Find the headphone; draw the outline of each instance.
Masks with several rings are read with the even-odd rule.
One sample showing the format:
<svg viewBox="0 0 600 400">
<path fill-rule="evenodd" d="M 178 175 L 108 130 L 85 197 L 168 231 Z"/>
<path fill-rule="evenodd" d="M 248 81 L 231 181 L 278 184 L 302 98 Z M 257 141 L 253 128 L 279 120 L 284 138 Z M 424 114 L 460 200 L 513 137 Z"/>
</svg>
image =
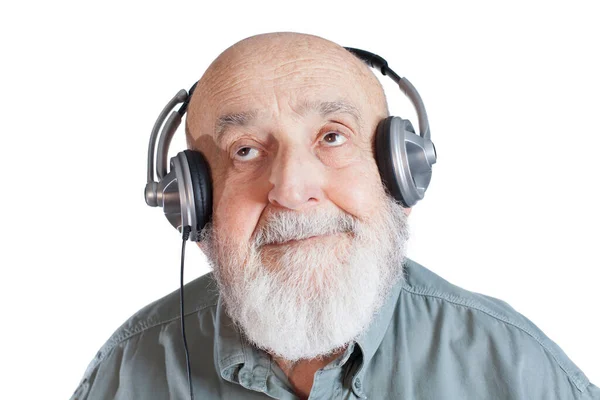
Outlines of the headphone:
<svg viewBox="0 0 600 400">
<path fill-rule="evenodd" d="M 145 189 L 145 201 L 150 206 L 163 208 L 166 217 L 171 224 L 181 232 L 189 231 L 189 240 L 200 241 L 200 232 L 209 221 L 212 213 L 212 189 L 210 171 L 206 158 L 198 151 L 184 150 L 171 159 L 169 170 L 167 170 L 167 158 L 170 142 L 186 111 L 195 88 L 197 81 L 187 93 L 183 88 L 169 102 L 161 112 L 152 129 L 148 151 L 147 183 Z M 381 178 L 390 195 L 405 207 L 411 207 L 423 198 L 431 179 L 432 167 L 437 158 L 435 147 L 430 137 L 430 129 L 424 104 L 415 87 L 405 78 L 398 76 L 388 65 L 387 61 L 378 55 L 362 50 L 346 47 L 346 49 L 371 67 L 390 77 L 400 88 L 410 100 L 417 112 L 420 131 L 418 135 L 410 121 L 396 116 L 390 116 L 379 122 L 375 136 L 375 155 Z M 157 136 L 163 125 L 156 153 L 156 171 L 154 167 L 154 154 Z M 183 105 L 176 111 L 172 111 L 179 103 Z M 155 173 L 159 182 L 154 181 Z"/>
</svg>

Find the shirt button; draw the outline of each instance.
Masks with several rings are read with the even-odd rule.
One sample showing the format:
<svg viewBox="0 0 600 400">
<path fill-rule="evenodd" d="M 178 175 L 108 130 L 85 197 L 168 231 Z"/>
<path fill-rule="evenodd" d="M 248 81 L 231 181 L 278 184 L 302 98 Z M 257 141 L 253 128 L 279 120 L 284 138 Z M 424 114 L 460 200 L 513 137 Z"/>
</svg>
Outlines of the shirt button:
<svg viewBox="0 0 600 400">
<path fill-rule="evenodd" d="M 251 373 L 246 370 L 242 370 L 240 373 L 239 378 L 240 384 L 245 387 L 249 387 L 251 384 Z"/>
<path fill-rule="evenodd" d="M 360 378 L 359 380 L 358 378 L 354 380 L 354 387 L 355 389 L 360 391 L 361 387 L 361 383 Z"/>
</svg>

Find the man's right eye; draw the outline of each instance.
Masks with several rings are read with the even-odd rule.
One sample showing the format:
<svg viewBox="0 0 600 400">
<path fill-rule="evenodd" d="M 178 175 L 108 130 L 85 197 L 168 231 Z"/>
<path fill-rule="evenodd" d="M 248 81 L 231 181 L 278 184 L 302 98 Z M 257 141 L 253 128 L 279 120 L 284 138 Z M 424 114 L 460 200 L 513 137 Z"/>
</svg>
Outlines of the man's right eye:
<svg viewBox="0 0 600 400">
<path fill-rule="evenodd" d="M 242 161 L 248 161 L 253 159 L 257 157 L 259 153 L 257 149 L 250 147 L 241 147 L 235 154 L 235 159 Z"/>
</svg>

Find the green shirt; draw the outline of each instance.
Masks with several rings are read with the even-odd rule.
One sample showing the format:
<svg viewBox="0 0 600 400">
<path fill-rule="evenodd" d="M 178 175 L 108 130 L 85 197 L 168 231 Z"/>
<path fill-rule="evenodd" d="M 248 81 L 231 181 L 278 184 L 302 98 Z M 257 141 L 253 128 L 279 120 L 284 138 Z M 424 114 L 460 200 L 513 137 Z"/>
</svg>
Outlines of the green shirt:
<svg viewBox="0 0 600 400">
<path fill-rule="evenodd" d="M 398 283 L 366 332 L 348 347 L 344 354 L 316 373 L 309 399 L 600 399 L 600 392 L 554 343 L 530 321 L 502 301 L 454 286 L 413 261 L 405 262 L 405 280 Z M 72 399 L 189 399 L 185 358 L 180 330 L 179 295 L 177 291 L 142 309 L 122 325 L 100 350 L 88 368 Z M 297 399 L 284 374 L 267 354 L 247 342 L 225 312 L 212 274 L 208 274 L 188 284 L 185 290 L 185 318 L 195 399 Z"/>
</svg>

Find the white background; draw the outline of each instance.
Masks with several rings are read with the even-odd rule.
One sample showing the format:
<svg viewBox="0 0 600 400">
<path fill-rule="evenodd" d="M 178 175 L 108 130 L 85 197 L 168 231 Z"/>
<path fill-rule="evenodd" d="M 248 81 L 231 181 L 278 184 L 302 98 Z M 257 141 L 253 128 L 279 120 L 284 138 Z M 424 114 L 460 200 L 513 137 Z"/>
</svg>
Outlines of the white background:
<svg viewBox="0 0 600 400">
<path fill-rule="evenodd" d="M 598 149 L 600 145 L 598 40 L 600 36 L 597 2 L 427 2 L 303 2 L 216 2 L 221 6 L 190 2 L 3 2 L 0 10 L 2 143 L 0 162 L 4 177 L 1 196 L 1 239 L 2 372 L 1 398 L 69 398 L 98 348 L 123 321 L 142 306 L 178 288 L 180 237 L 158 210 L 147 207 L 143 201 L 149 133 L 160 110 L 180 88 L 189 88 L 218 54 L 234 42 L 254 34 L 275 31 L 295 31 L 315 34 L 348 46 L 363 48 L 384 56 L 398 73 L 411 79 L 426 103 L 439 158 L 428 195 L 411 214 L 412 233 L 409 256 L 456 285 L 503 299 L 534 322 L 571 357 L 593 383 L 600 384 L 599 273 Z M 385 81 L 391 112 L 417 122 L 414 112 L 399 91 Z M 208 271 L 200 251 L 193 245 L 188 247 L 186 281 Z M 182 129 L 173 140 L 172 154 L 186 147 Z"/>
</svg>

